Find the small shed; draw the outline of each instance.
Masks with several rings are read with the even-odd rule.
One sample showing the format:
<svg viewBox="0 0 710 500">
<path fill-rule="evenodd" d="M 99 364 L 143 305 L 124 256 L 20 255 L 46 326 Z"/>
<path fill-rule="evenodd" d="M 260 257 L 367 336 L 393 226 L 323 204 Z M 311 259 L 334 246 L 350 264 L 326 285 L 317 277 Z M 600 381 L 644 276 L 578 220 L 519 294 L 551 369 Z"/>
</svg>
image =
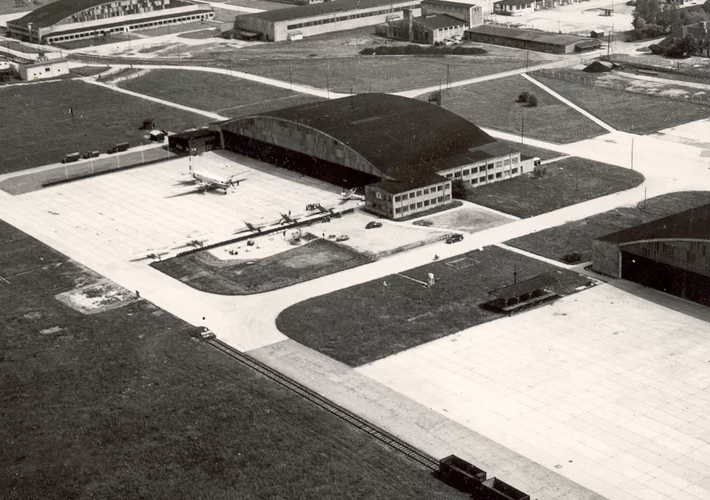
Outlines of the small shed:
<svg viewBox="0 0 710 500">
<path fill-rule="evenodd" d="M 590 37 L 596 39 L 600 39 L 605 37 L 606 35 L 605 31 L 603 30 L 592 30 L 590 33 Z"/>
<path fill-rule="evenodd" d="M 188 130 L 169 136 L 168 141 L 168 146 L 170 150 L 183 153 L 198 154 L 220 148 L 220 132 L 206 128 L 192 129 Z"/>
<path fill-rule="evenodd" d="M 488 292 L 492 299 L 480 306 L 506 313 L 512 313 L 535 306 L 559 297 L 556 292 L 552 291 L 552 286 L 556 284 L 557 280 L 551 274 L 542 274 L 529 279 Z"/>
</svg>

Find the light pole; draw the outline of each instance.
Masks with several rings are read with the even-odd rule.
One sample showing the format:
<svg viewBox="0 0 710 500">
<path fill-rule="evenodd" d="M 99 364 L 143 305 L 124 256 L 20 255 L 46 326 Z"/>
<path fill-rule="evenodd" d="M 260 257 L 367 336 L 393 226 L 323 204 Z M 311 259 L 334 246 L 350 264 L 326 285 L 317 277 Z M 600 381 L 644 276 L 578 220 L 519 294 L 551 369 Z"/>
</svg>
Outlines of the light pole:
<svg viewBox="0 0 710 500">
<path fill-rule="evenodd" d="M 524 108 L 521 108 L 521 144 L 525 143 L 524 142 Z"/>
</svg>

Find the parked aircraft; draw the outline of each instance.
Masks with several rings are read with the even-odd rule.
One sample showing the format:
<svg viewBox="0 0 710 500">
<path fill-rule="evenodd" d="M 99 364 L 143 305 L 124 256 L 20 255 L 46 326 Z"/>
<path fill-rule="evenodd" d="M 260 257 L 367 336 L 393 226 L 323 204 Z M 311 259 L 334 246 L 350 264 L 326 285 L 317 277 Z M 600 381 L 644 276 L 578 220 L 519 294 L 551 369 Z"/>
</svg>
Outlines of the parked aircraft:
<svg viewBox="0 0 710 500">
<path fill-rule="evenodd" d="M 238 186 L 241 181 L 246 180 L 246 177 L 236 178 L 241 174 L 236 174 L 226 178 L 222 178 L 210 173 L 194 170 L 193 170 L 191 165 L 188 172 L 192 179 L 188 181 L 180 182 L 183 184 L 191 184 L 196 185 L 196 191 L 202 194 L 208 191 L 220 189 L 224 191 L 226 195 L 230 187 Z"/>
<path fill-rule="evenodd" d="M 359 200 L 361 201 L 365 199 L 365 197 L 361 195 L 356 194 L 356 188 L 354 188 L 348 191 L 343 191 L 341 194 L 341 198 L 339 198 L 343 201 L 354 200 Z"/>
<path fill-rule="evenodd" d="M 287 214 L 280 213 L 281 217 L 281 218 L 280 222 L 287 223 L 295 223 L 299 220 L 298 219 L 292 218 Z"/>
<path fill-rule="evenodd" d="M 256 226 L 250 222 L 244 221 L 248 229 L 253 232 L 261 233 L 262 229 L 262 227 L 258 226 Z"/>
</svg>

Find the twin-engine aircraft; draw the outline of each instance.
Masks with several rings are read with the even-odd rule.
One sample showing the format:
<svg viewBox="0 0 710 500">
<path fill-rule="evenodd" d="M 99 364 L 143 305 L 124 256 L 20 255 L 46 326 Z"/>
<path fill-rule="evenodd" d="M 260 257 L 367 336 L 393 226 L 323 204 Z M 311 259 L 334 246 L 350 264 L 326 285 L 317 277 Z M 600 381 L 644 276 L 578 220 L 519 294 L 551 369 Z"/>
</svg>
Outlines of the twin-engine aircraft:
<svg viewBox="0 0 710 500">
<path fill-rule="evenodd" d="M 352 190 L 342 192 L 340 200 L 343 202 L 350 200 L 359 200 L 361 201 L 365 199 L 365 197 L 361 195 L 356 194 L 356 188 L 350 189 Z"/>
<path fill-rule="evenodd" d="M 188 174 L 193 178 L 187 181 L 181 181 L 181 184 L 191 184 L 196 186 L 195 191 L 201 194 L 203 194 L 211 190 L 223 190 L 225 196 L 228 192 L 228 189 L 232 187 L 238 186 L 240 182 L 246 180 L 246 176 L 238 177 L 242 174 L 236 174 L 226 178 L 221 178 L 216 175 L 202 171 L 193 170 L 191 166 L 190 166 Z"/>
</svg>

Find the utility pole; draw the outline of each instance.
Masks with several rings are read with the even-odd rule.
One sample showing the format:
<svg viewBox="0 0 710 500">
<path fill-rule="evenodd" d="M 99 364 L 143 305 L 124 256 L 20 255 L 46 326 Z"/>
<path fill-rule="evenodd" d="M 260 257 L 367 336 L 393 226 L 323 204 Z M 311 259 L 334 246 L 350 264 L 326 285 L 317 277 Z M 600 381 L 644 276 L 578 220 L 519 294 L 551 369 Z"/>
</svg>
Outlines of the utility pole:
<svg viewBox="0 0 710 500">
<path fill-rule="evenodd" d="M 529 66 L 529 50 L 526 50 L 526 68 L 525 73 L 527 74 Z"/>
<path fill-rule="evenodd" d="M 514 280 L 514 284 L 518 283 L 517 282 L 517 268 L 514 264 L 513 274 Z"/>
<path fill-rule="evenodd" d="M 644 190 L 644 202 L 643 206 L 645 210 L 646 209 L 647 197 L 647 187 L 645 187 Z"/>
<path fill-rule="evenodd" d="M 524 142 L 524 111 L 522 111 L 525 108 L 521 108 L 521 143 L 522 145 Z"/>
<path fill-rule="evenodd" d="M 289 68 L 289 79 L 291 90 L 292 92 L 293 90 L 292 74 L 292 70 L 290 66 Z"/>
<path fill-rule="evenodd" d="M 447 64 L 447 89 L 451 89 L 450 70 L 450 66 L 451 65 Z"/>
</svg>

